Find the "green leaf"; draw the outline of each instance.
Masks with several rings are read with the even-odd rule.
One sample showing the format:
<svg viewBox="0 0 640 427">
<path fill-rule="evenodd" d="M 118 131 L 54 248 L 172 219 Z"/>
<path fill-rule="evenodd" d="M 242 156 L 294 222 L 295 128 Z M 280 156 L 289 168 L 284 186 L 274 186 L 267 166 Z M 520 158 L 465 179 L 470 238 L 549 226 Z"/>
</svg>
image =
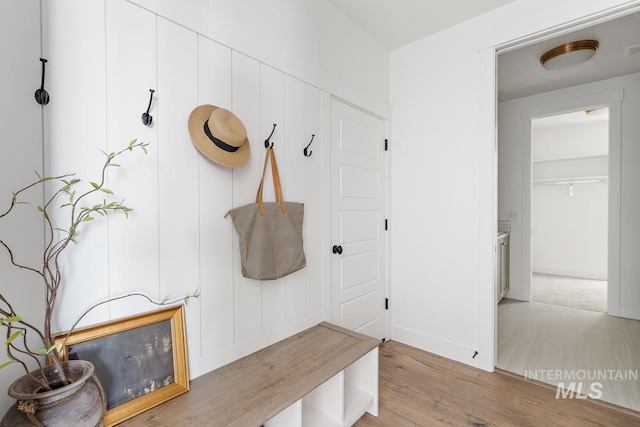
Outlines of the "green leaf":
<svg viewBox="0 0 640 427">
<path fill-rule="evenodd" d="M 16 361 L 14 360 L 10 360 L 0 365 L 0 369 L 2 369 L 10 365 Z"/>
<path fill-rule="evenodd" d="M 90 185 L 95 189 L 99 189 L 100 187 L 97 183 L 93 182 L 90 182 Z"/>
<path fill-rule="evenodd" d="M 42 206 L 38 205 L 37 207 L 39 212 L 44 212 L 44 208 L 43 210 Z"/>
<path fill-rule="evenodd" d="M 56 343 L 51 346 L 51 347 L 47 349 L 43 348 L 39 349 L 39 353 L 44 354 L 48 354 L 52 352 L 52 351 L 56 349 L 60 349 L 61 345 L 60 343 Z"/>
<path fill-rule="evenodd" d="M 22 335 L 23 332 L 21 331 L 17 331 L 15 332 L 9 336 L 5 342 L 5 346 L 9 344 L 17 338 Z"/>
<path fill-rule="evenodd" d="M 80 182 L 80 179 L 73 179 L 70 181 L 70 185 L 72 185 L 76 183 Z"/>
<path fill-rule="evenodd" d="M 141 146 L 141 147 L 145 154 L 149 154 L 147 152 L 147 149 L 144 147 L 146 146 Z"/>
<path fill-rule="evenodd" d="M 24 318 L 23 316 L 13 316 L 5 319 L 4 320 L 5 322 L 10 323 L 15 322 L 19 322 L 25 319 Z"/>
<path fill-rule="evenodd" d="M 113 193 L 110 189 L 106 188 L 102 188 L 99 190 L 107 194 L 113 194 Z"/>
<path fill-rule="evenodd" d="M 121 167 L 121 166 L 120 164 L 110 163 L 109 166 L 116 167 Z"/>
<path fill-rule="evenodd" d="M 137 138 L 136 138 L 132 140 L 131 140 L 129 144 L 129 147 L 132 147 L 137 142 Z"/>
<path fill-rule="evenodd" d="M 87 216 L 81 221 L 86 222 L 94 220 L 94 218 L 90 216 Z"/>
</svg>

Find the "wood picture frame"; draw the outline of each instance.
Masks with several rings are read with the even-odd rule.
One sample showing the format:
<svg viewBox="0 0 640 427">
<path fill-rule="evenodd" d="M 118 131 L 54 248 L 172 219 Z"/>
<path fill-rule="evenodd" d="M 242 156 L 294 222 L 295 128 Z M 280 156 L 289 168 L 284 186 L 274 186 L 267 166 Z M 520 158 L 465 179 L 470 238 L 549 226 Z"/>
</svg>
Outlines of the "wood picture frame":
<svg viewBox="0 0 640 427">
<path fill-rule="evenodd" d="M 187 362 L 184 314 L 184 306 L 181 305 L 84 328 L 71 332 L 60 351 L 64 360 L 77 359 L 88 360 L 94 364 L 96 374 L 103 384 L 108 402 L 104 423 L 105 427 L 112 426 L 190 390 Z M 67 333 L 56 335 L 56 342 L 62 345 Z"/>
</svg>

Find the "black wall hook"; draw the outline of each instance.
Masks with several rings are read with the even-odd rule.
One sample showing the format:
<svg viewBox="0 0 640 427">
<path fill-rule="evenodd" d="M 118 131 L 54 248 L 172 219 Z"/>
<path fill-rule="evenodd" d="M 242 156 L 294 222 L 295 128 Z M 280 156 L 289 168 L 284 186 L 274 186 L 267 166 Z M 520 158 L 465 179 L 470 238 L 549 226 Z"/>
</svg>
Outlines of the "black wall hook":
<svg viewBox="0 0 640 427">
<path fill-rule="evenodd" d="M 47 60 L 43 58 L 39 58 L 42 64 L 42 72 L 41 87 L 35 91 L 34 97 L 37 103 L 41 105 L 47 105 L 50 99 L 49 95 L 44 88 L 45 80 L 45 65 L 47 62 Z"/>
<path fill-rule="evenodd" d="M 313 140 L 315 136 L 316 135 L 312 134 L 312 137 L 308 145 L 303 149 L 303 153 L 305 157 L 310 157 L 312 153 L 312 151 L 308 150 L 308 149 L 313 141 Z"/>
<path fill-rule="evenodd" d="M 142 123 L 146 126 L 150 127 L 152 123 L 153 119 L 153 117 L 149 114 L 150 108 L 152 104 L 153 96 L 155 90 L 151 89 L 149 89 L 150 93 L 150 98 L 149 102 L 148 107 L 145 113 L 143 113 L 141 117 Z"/>
<path fill-rule="evenodd" d="M 275 131 L 275 129 L 277 125 L 274 122 L 273 127 L 273 128 L 270 135 L 269 136 L 265 141 L 264 143 L 266 149 L 271 148 L 273 148 L 273 143 L 270 143 L 270 139 L 273 135 Z"/>
</svg>

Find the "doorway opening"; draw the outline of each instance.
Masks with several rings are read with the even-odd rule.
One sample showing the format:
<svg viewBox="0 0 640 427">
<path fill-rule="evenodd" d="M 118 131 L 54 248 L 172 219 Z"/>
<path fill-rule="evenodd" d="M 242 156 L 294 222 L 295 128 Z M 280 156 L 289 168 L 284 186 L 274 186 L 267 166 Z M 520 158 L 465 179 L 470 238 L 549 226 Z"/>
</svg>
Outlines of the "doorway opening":
<svg viewBox="0 0 640 427">
<path fill-rule="evenodd" d="M 608 107 L 604 106 L 532 119 L 531 169 L 532 173 L 531 208 L 532 237 L 531 288 L 531 300 L 539 302 L 601 312 L 607 312 L 607 287 L 609 139 Z"/>
<path fill-rule="evenodd" d="M 623 151 L 623 142 L 636 139 L 637 131 L 623 127 L 633 122 L 622 118 L 635 107 L 629 104 L 633 92 L 627 88 L 640 85 L 640 67 L 621 73 L 611 66 L 631 65 L 631 61 L 608 61 L 604 66 L 575 68 L 563 74 L 549 74 L 536 63 L 540 53 L 551 47 L 572 40 L 592 38 L 602 41 L 619 34 L 638 34 L 640 14 L 632 13 L 569 33 L 565 27 L 559 35 L 508 51 L 500 52 L 498 64 L 498 141 L 496 177 L 497 185 L 497 205 L 494 216 L 496 220 L 508 221 L 510 225 L 509 291 L 497 307 L 496 342 L 496 368 L 560 387 L 565 387 L 569 377 L 532 376 L 532 372 L 574 372 L 579 369 L 596 372 L 606 369 L 640 369 L 637 358 L 617 356 L 631 354 L 638 339 L 640 313 L 626 308 L 638 304 L 629 291 L 630 263 L 624 258 L 638 252 L 620 238 L 629 223 L 622 220 L 637 197 L 628 186 L 622 186 L 623 172 L 634 171 L 630 150 Z M 542 232 L 556 231 L 553 239 L 585 220 L 585 212 L 559 213 L 560 204 L 574 203 L 587 192 L 585 188 L 596 185 L 606 188 L 605 204 L 597 206 L 608 225 L 604 230 L 605 240 L 599 247 L 606 252 L 606 260 L 593 261 L 578 274 L 578 265 L 559 265 L 558 261 L 570 255 L 568 247 L 554 254 L 555 248 L 537 244 L 544 241 Z M 609 151 L 542 157 L 536 150 L 536 129 L 543 120 L 571 112 L 585 119 L 597 117 L 583 116 L 594 107 L 607 106 L 609 116 L 603 125 L 609 142 L 601 142 Z M 538 302 L 533 280 L 535 272 L 560 277 L 583 275 L 602 277 L 606 284 L 606 310 L 595 311 Z M 640 411 L 640 400 L 627 397 L 640 393 L 639 383 L 607 379 L 602 384 L 601 400 L 636 411 Z M 509 89 L 508 82 L 525 82 L 522 87 Z M 612 71 L 607 75 L 589 74 L 596 69 Z M 545 191 L 555 197 L 545 202 L 540 199 Z M 566 148 L 563 144 L 557 143 L 546 150 Z M 587 204 L 587 214 L 595 213 L 593 204 Z M 569 218 L 569 223 L 563 218 L 564 228 L 559 227 L 563 215 Z M 547 218 L 539 215 L 545 205 Z M 624 28 L 632 28 L 632 33 L 625 33 Z M 544 80 L 558 75 L 558 80 Z M 518 71 L 519 65 L 530 68 Z M 589 237 L 583 228 L 582 238 Z M 584 388 L 594 385 L 585 383 Z"/>
</svg>

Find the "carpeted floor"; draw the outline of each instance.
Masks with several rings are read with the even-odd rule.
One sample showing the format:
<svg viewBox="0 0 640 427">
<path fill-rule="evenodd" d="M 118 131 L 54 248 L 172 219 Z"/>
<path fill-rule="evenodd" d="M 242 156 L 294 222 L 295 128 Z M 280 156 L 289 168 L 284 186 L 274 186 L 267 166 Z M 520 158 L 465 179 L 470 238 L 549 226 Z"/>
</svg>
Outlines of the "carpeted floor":
<svg viewBox="0 0 640 427">
<path fill-rule="evenodd" d="M 553 275 L 537 273 L 533 273 L 532 280 L 532 301 L 565 306 L 595 311 L 603 312 L 607 312 L 607 282 L 603 281 Z"/>
</svg>

